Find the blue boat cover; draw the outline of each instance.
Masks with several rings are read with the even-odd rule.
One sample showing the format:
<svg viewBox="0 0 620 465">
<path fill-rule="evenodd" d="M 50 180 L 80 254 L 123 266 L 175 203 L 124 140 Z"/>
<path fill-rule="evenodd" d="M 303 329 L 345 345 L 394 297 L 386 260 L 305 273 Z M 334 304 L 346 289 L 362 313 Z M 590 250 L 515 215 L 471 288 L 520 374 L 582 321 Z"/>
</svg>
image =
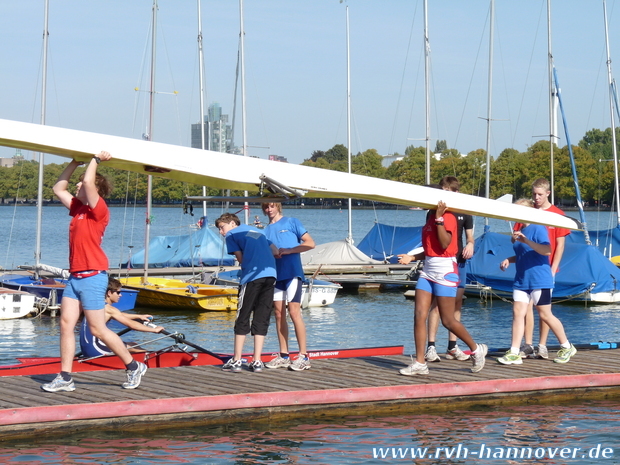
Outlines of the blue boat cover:
<svg viewBox="0 0 620 465">
<path fill-rule="evenodd" d="M 401 227 L 388 225 L 379 223 L 375 223 L 373 227 L 362 240 L 357 247 L 361 251 L 373 259 L 382 261 L 387 260 L 391 263 L 398 263 L 397 255 L 407 253 L 421 245 L 421 237 L 422 227 Z"/>
<path fill-rule="evenodd" d="M 588 245 L 567 240 L 559 271 L 555 278 L 554 298 L 563 298 L 580 295 L 589 290 L 593 293 L 610 292 L 620 289 L 620 270 L 594 246 Z M 515 267 L 513 263 L 506 271 L 501 271 L 499 267 L 501 261 L 514 255 L 510 235 L 488 232 L 476 239 L 474 255 L 467 263 L 467 284 L 474 282 L 480 283 L 500 291 L 511 292 L 515 273 Z"/>
<path fill-rule="evenodd" d="M 611 229 L 588 231 L 590 237 L 591 243 L 597 247 L 606 257 L 611 257 L 620 255 L 620 226 L 617 226 Z M 584 231 L 571 231 L 571 234 L 567 236 L 567 242 L 573 242 L 585 244 Z"/>
<path fill-rule="evenodd" d="M 222 237 L 217 233 L 207 227 L 204 227 L 186 235 L 156 236 L 149 241 L 149 268 L 204 266 L 229 266 L 234 265 L 234 258 L 228 254 Z M 144 268 L 144 249 L 133 254 L 128 263 L 123 264 L 122 268 Z"/>
</svg>

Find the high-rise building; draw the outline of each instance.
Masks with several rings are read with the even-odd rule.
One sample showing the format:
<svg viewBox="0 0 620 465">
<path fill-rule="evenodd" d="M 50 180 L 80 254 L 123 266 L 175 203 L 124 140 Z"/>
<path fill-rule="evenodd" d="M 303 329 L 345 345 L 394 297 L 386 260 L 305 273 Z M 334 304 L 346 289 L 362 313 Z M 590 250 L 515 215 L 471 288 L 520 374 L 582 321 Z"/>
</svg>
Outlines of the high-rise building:
<svg viewBox="0 0 620 465">
<path fill-rule="evenodd" d="M 239 150 L 233 144 L 233 132 L 232 127 L 228 122 L 228 115 L 222 114 L 222 109 L 218 103 L 214 103 L 209 106 L 207 114 L 204 119 L 205 149 L 215 151 L 231 153 L 239 153 Z M 201 123 L 191 124 L 191 148 L 202 148 L 202 144 Z"/>
</svg>

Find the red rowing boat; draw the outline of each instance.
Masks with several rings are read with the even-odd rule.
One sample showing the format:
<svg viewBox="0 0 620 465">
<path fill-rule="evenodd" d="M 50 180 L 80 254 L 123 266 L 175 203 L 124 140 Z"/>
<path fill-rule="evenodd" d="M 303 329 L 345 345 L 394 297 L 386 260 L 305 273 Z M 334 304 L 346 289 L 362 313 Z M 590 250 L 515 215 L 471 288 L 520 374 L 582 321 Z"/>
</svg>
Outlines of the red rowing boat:
<svg viewBox="0 0 620 465">
<path fill-rule="evenodd" d="M 191 352 L 164 349 L 156 352 L 149 352 L 133 354 L 135 359 L 147 364 L 148 368 L 165 367 L 194 366 L 222 365 L 232 354 L 218 354 L 207 351 Z M 31 358 L 18 358 L 19 364 L 0 366 L 0 376 L 36 375 L 53 374 L 60 372 L 60 357 L 33 357 Z M 387 355 L 403 355 L 404 346 L 379 347 L 326 350 L 309 351 L 308 354 L 311 359 L 323 359 L 365 357 Z M 99 358 L 85 359 L 76 358 L 73 363 L 72 372 L 82 372 L 106 370 L 126 369 L 117 356 L 104 356 Z M 243 357 L 249 364 L 252 360 L 252 355 L 248 354 Z M 271 356 L 271 354 L 266 354 L 262 357 L 267 361 Z"/>
</svg>

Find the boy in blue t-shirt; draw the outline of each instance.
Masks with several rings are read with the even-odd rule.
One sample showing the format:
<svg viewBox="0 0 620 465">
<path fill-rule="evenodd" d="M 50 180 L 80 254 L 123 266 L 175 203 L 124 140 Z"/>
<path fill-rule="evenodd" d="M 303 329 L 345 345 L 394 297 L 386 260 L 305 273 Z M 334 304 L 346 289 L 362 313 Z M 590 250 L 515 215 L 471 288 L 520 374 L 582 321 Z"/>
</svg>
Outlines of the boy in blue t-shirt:
<svg viewBox="0 0 620 465">
<path fill-rule="evenodd" d="M 276 270 L 275 259 L 279 254 L 278 250 L 259 229 L 253 226 L 241 225 L 239 219 L 235 214 L 225 213 L 218 218 L 215 223 L 221 235 L 225 237 L 228 253 L 235 256 L 241 267 L 241 273 L 237 315 L 234 327 L 234 356 L 221 368 L 225 371 L 240 372 L 242 368 L 241 358 L 246 335 L 251 332 L 254 337 L 254 349 L 253 360 L 249 367 L 250 371 L 261 372 L 264 366 L 261 355 L 271 316 L 274 287 L 276 279 Z M 250 317 L 253 313 L 253 318 L 250 326 Z"/>
</svg>

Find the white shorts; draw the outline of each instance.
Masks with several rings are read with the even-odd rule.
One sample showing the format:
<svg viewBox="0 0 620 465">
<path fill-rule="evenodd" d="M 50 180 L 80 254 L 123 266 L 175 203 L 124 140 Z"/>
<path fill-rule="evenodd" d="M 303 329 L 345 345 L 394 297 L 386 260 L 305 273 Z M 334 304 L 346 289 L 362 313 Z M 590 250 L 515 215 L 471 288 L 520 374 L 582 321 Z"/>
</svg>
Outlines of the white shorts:
<svg viewBox="0 0 620 465">
<path fill-rule="evenodd" d="M 513 289 L 513 300 L 516 302 L 530 303 L 531 302 L 535 305 L 550 305 L 551 301 L 552 289 L 543 289 L 523 290 Z"/>
<path fill-rule="evenodd" d="M 283 301 L 297 303 L 301 303 L 302 287 L 302 282 L 300 278 L 292 278 L 294 279 L 287 280 L 277 281 L 275 285 L 274 294 L 274 302 Z"/>
</svg>

